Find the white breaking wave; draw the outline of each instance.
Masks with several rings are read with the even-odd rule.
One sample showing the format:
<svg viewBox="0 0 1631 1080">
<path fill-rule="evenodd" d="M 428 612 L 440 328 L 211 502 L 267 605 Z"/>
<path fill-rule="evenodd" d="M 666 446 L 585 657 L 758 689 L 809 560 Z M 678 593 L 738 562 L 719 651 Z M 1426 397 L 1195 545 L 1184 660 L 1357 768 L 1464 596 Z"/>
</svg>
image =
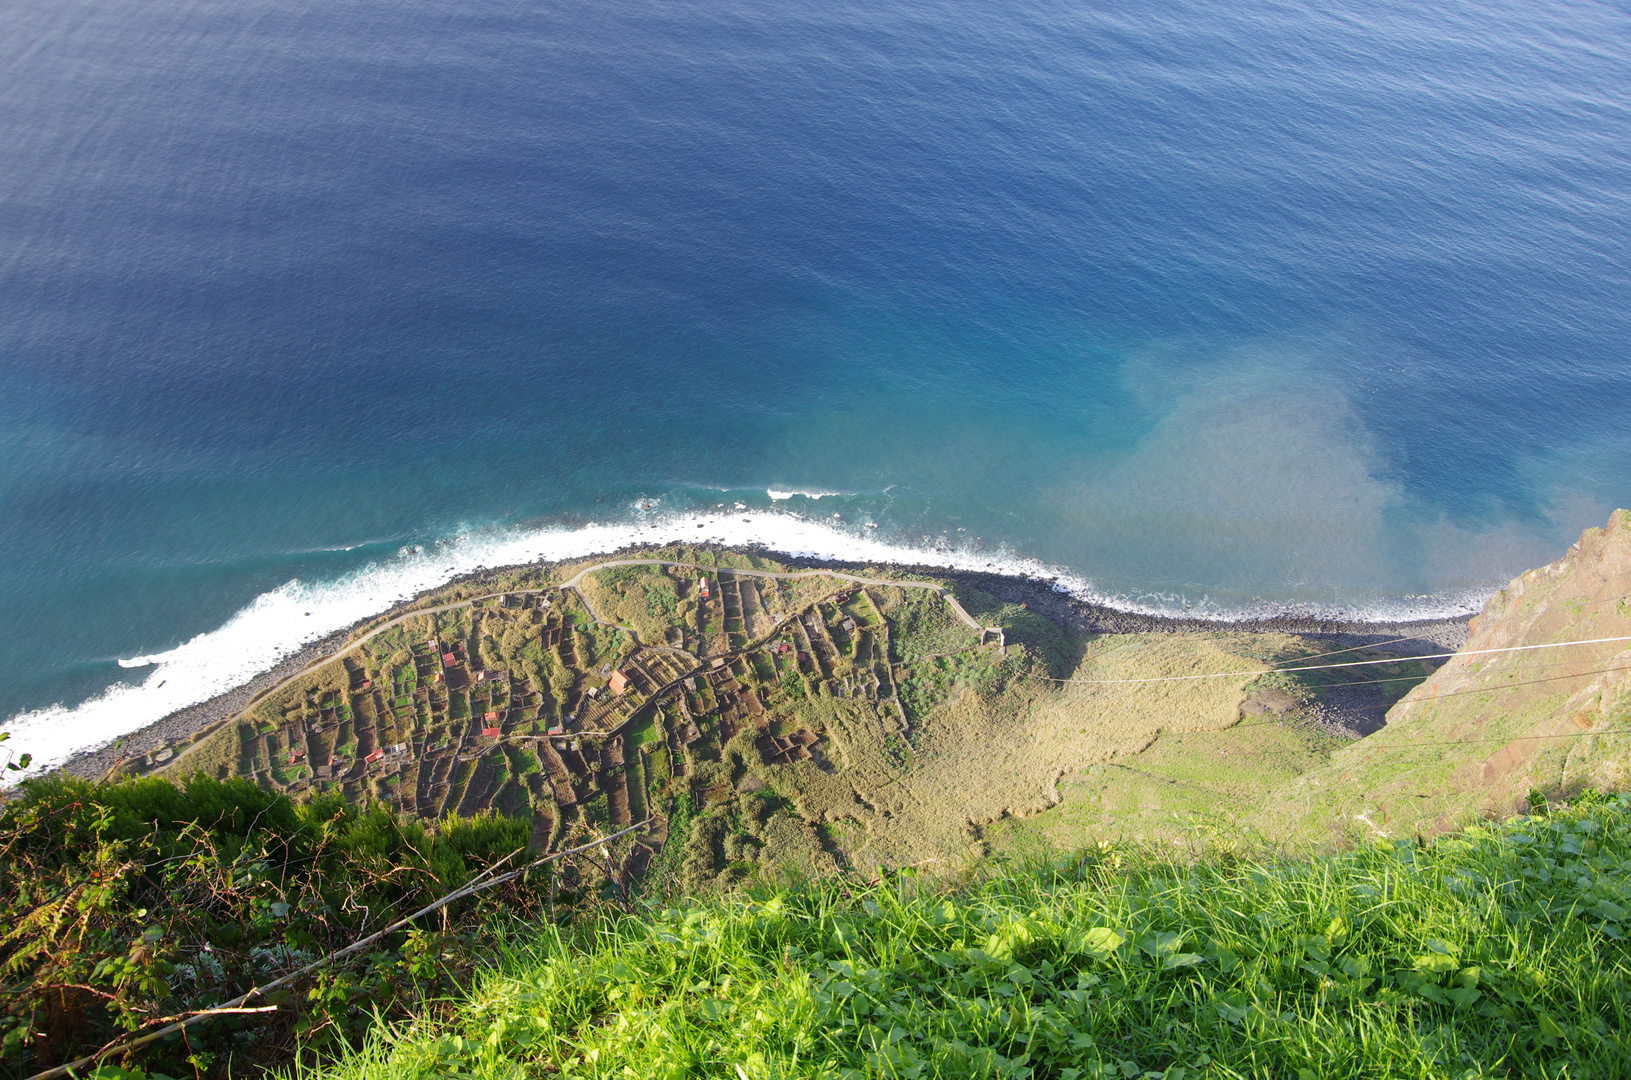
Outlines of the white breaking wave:
<svg viewBox="0 0 1631 1080">
<path fill-rule="evenodd" d="M 16 751 L 32 753 L 39 768 L 62 763 L 75 752 L 101 747 L 183 708 L 198 704 L 243 684 L 313 642 L 472 570 L 584 557 L 614 551 L 636 543 L 715 542 L 731 546 L 761 545 L 772 551 L 816 559 L 881 564 L 907 564 L 1053 579 L 1053 588 L 1082 599 L 1140 613 L 1224 619 L 1262 615 L 1268 611 L 1186 610 L 1162 598 L 1131 598 L 1101 594 L 1085 577 L 1003 549 L 977 550 L 964 541 L 925 539 L 926 547 L 893 541 L 863 530 L 777 512 L 727 511 L 691 514 L 624 524 L 593 523 L 577 528 L 536 528 L 467 535 L 426 548 L 404 548 L 395 556 L 327 582 L 291 581 L 258 597 L 219 628 L 204 632 L 168 651 L 120 659 L 120 667 L 153 669 L 139 685 L 118 684 L 73 708 L 56 705 L 18 715 L 6 724 Z M 1466 614 L 1481 596 L 1435 597 L 1397 603 L 1392 611 L 1367 611 L 1369 619 L 1414 619 Z"/>
<path fill-rule="evenodd" d="M 843 493 L 832 491 L 820 491 L 800 489 L 785 490 L 767 489 L 766 494 L 773 502 L 786 501 L 796 496 L 800 496 L 814 500 L 829 496 L 836 496 Z"/>
</svg>

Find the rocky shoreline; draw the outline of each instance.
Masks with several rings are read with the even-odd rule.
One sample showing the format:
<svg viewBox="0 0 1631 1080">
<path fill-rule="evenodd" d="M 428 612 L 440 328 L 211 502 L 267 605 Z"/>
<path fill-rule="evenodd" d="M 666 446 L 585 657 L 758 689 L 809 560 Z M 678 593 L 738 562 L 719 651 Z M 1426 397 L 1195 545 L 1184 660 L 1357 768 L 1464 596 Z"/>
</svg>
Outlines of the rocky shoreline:
<svg viewBox="0 0 1631 1080">
<path fill-rule="evenodd" d="M 1371 646 L 1408 656 L 1455 650 L 1466 642 L 1468 617 L 1396 622 L 1370 622 L 1324 618 L 1295 613 L 1273 614 L 1257 619 L 1235 621 L 1150 615 L 1089 603 L 1055 589 L 1050 579 L 955 570 L 933 565 L 877 565 L 817 559 L 754 548 L 741 549 L 797 569 L 861 572 L 883 569 L 938 579 L 982 591 L 1006 603 L 1022 603 L 1068 630 L 1094 634 L 1242 632 L 1294 634 L 1330 640 L 1335 647 Z M 70 775 L 100 779 L 125 756 L 143 754 L 183 739 L 244 709 L 260 692 L 336 651 L 357 628 L 411 607 L 414 601 L 405 601 L 312 643 L 251 680 L 208 700 L 175 712 L 108 745 L 78 753 L 56 768 Z M 1356 700 L 1350 708 L 1336 704 L 1329 727 L 1358 736 L 1381 726 L 1373 704 Z M 479 585 L 514 567 L 488 568 L 450 580 L 435 591 L 457 584 Z M 609 559 L 639 554 L 648 544 L 605 555 Z"/>
<path fill-rule="evenodd" d="M 247 682 L 205 701 L 174 712 L 105 746 L 77 753 L 56 768 L 62 772 L 91 779 L 101 779 L 123 758 L 147 753 L 188 738 L 204 728 L 221 721 L 243 709 L 261 692 L 311 664 L 327 657 L 344 642 L 355 628 L 355 624 L 310 644 Z"/>
<path fill-rule="evenodd" d="M 1255 619 L 1236 620 L 1152 615 L 1090 603 L 1055 589 L 1051 580 L 948 569 L 931 565 L 891 565 L 887 569 L 930 577 L 979 590 L 1007 603 L 1022 603 L 1068 629 L 1084 633 L 1107 634 L 1138 633 L 1213 633 L 1217 632 L 1282 633 L 1329 639 L 1344 645 L 1379 646 L 1406 656 L 1455 650 L 1466 642 L 1469 616 L 1405 621 L 1346 620 L 1288 612 L 1271 614 Z M 831 569 L 855 572 L 878 568 L 862 564 L 775 555 L 776 560 L 800 569 Z"/>
</svg>

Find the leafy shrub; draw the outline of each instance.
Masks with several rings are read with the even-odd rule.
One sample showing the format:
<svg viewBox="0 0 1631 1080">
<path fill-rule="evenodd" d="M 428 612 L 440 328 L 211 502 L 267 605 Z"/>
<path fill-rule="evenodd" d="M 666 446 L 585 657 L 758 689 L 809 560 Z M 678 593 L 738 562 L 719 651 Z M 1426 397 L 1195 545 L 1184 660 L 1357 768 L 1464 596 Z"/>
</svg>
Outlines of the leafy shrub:
<svg viewBox="0 0 1631 1080">
<path fill-rule="evenodd" d="M 0 811 L 0 1073 L 25 1074 L 83 1055 L 113 1040 L 228 1001 L 378 929 L 440 897 L 527 844 L 529 823 L 500 817 L 450 818 L 432 827 L 379 805 L 347 806 L 339 795 L 322 795 L 301 806 L 239 778 L 220 780 L 198 775 L 179 786 L 153 778 L 103 785 L 54 774 L 25 782 Z M 449 908 L 447 920 L 387 936 L 373 949 L 269 997 L 278 1014 L 216 1019 L 151 1044 L 122 1065 L 189 1075 L 288 1059 L 297 1044 L 316 1049 L 359 1038 L 375 1015 L 398 1013 L 467 979 L 478 956 L 489 955 L 503 904 L 531 904 L 540 875 Z"/>
</svg>

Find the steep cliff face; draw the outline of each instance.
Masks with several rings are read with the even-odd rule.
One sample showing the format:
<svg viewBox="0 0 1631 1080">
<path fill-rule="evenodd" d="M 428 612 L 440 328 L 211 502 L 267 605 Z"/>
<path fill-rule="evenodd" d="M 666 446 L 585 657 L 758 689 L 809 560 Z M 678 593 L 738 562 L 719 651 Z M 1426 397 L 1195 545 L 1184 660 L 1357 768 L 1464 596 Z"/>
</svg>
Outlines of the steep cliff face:
<svg viewBox="0 0 1631 1080">
<path fill-rule="evenodd" d="M 1530 791 L 1564 799 L 1586 786 L 1617 789 L 1631 788 L 1631 511 L 1617 510 L 1604 528 L 1588 530 L 1558 561 L 1522 575 L 1494 594 L 1472 623 L 1465 647 L 1388 711 L 1386 728 L 1334 754 L 1329 763 L 1267 799 L 1264 824 L 1288 812 L 1324 820 L 1334 831 L 1397 835 L 1454 828 L 1474 816 L 1502 816 L 1523 808 Z"/>
<path fill-rule="evenodd" d="M 1604 528 L 1588 529 L 1563 557 L 1544 567 L 1526 572 L 1489 598 L 1482 612 L 1471 620 L 1465 652 L 1604 636 L 1624 636 L 1631 625 L 1631 517 L 1631 510 L 1616 510 Z M 1429 681 L 1399 704 L 1429 695 L 1433 682 Z M 1459 664 L 1453 661 L 1439 675 L 1448 676 Z"/>
<path fill-rule="evenodd" d="M 1436 732 L 1439 737 L 1490 746 L 1487 754 L 1472 752 L 1450 780 L 1459 791 L 1483 789 L 1489 809 L 1518 805 L 1531 789 L 1563 797 L 1585 785 L 1624 787 L 1630 779 L 1624 730 L 1631 731 L 1631 553 L 1631 511 L 1618 510 L 1603 529 L 1588 529 L 1560 560 L 1521 575 L 1491 597 L 1469 629 L 1468 644 L 1437 673 L 1399 702 L 1388 714 L 1389 727 L 1399 731 Z"/>
</svg>

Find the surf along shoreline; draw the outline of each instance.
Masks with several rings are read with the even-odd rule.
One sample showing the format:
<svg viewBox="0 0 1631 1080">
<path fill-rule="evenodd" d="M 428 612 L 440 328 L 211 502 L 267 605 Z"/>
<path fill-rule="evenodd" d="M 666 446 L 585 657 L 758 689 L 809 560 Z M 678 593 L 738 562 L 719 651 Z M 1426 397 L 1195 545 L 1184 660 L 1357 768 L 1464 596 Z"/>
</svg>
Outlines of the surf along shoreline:
<svg viewBox="0 0 1631 1080">
<path fill-rule="evenodd" d="M 686 545 L 694 550 L 747 555 L 774 560 L 791 571 L 830 570 L 857 574 L 880 573 L 925 578 L 986 593 L 1005 603 L 1023 604 L 1069 631 L 1090 634 L 1187 633 L 1285 633 L 1320 639 L 1340 648 L 1369 645 L 1405 656 L 1451 651 L 1465 643 L 1470 615 L 1401 621 L 1352 620 L 1294 612 L 1277 612 L 1250 619 L 1146 614 L 1085 601 L 1055 587 L 1056 578 L 953 569 L 937 564 L 873 563 L 795 555 L 756 545 L 701 544 Z M 413 612 L 426 597 L 460 587 L 500 586 L 500 575 L 520 569 L 548 570 L 563 566 L 588 567 L 625 558 L 649 556 L 673 545 L 633 544 L 603 555 L 484 568 L 456 577 L 310 643 L 249 680 L 200 703 L 185 707 L 103 746 L 79 751 L 41 774 L 58 771 L 90 779 L 101 779 L 125 757 L 139 755 L 182 741 L 241 712 L 261 694 L 303 670 L 338 657 L 358 631 Z"/>
</svg>

